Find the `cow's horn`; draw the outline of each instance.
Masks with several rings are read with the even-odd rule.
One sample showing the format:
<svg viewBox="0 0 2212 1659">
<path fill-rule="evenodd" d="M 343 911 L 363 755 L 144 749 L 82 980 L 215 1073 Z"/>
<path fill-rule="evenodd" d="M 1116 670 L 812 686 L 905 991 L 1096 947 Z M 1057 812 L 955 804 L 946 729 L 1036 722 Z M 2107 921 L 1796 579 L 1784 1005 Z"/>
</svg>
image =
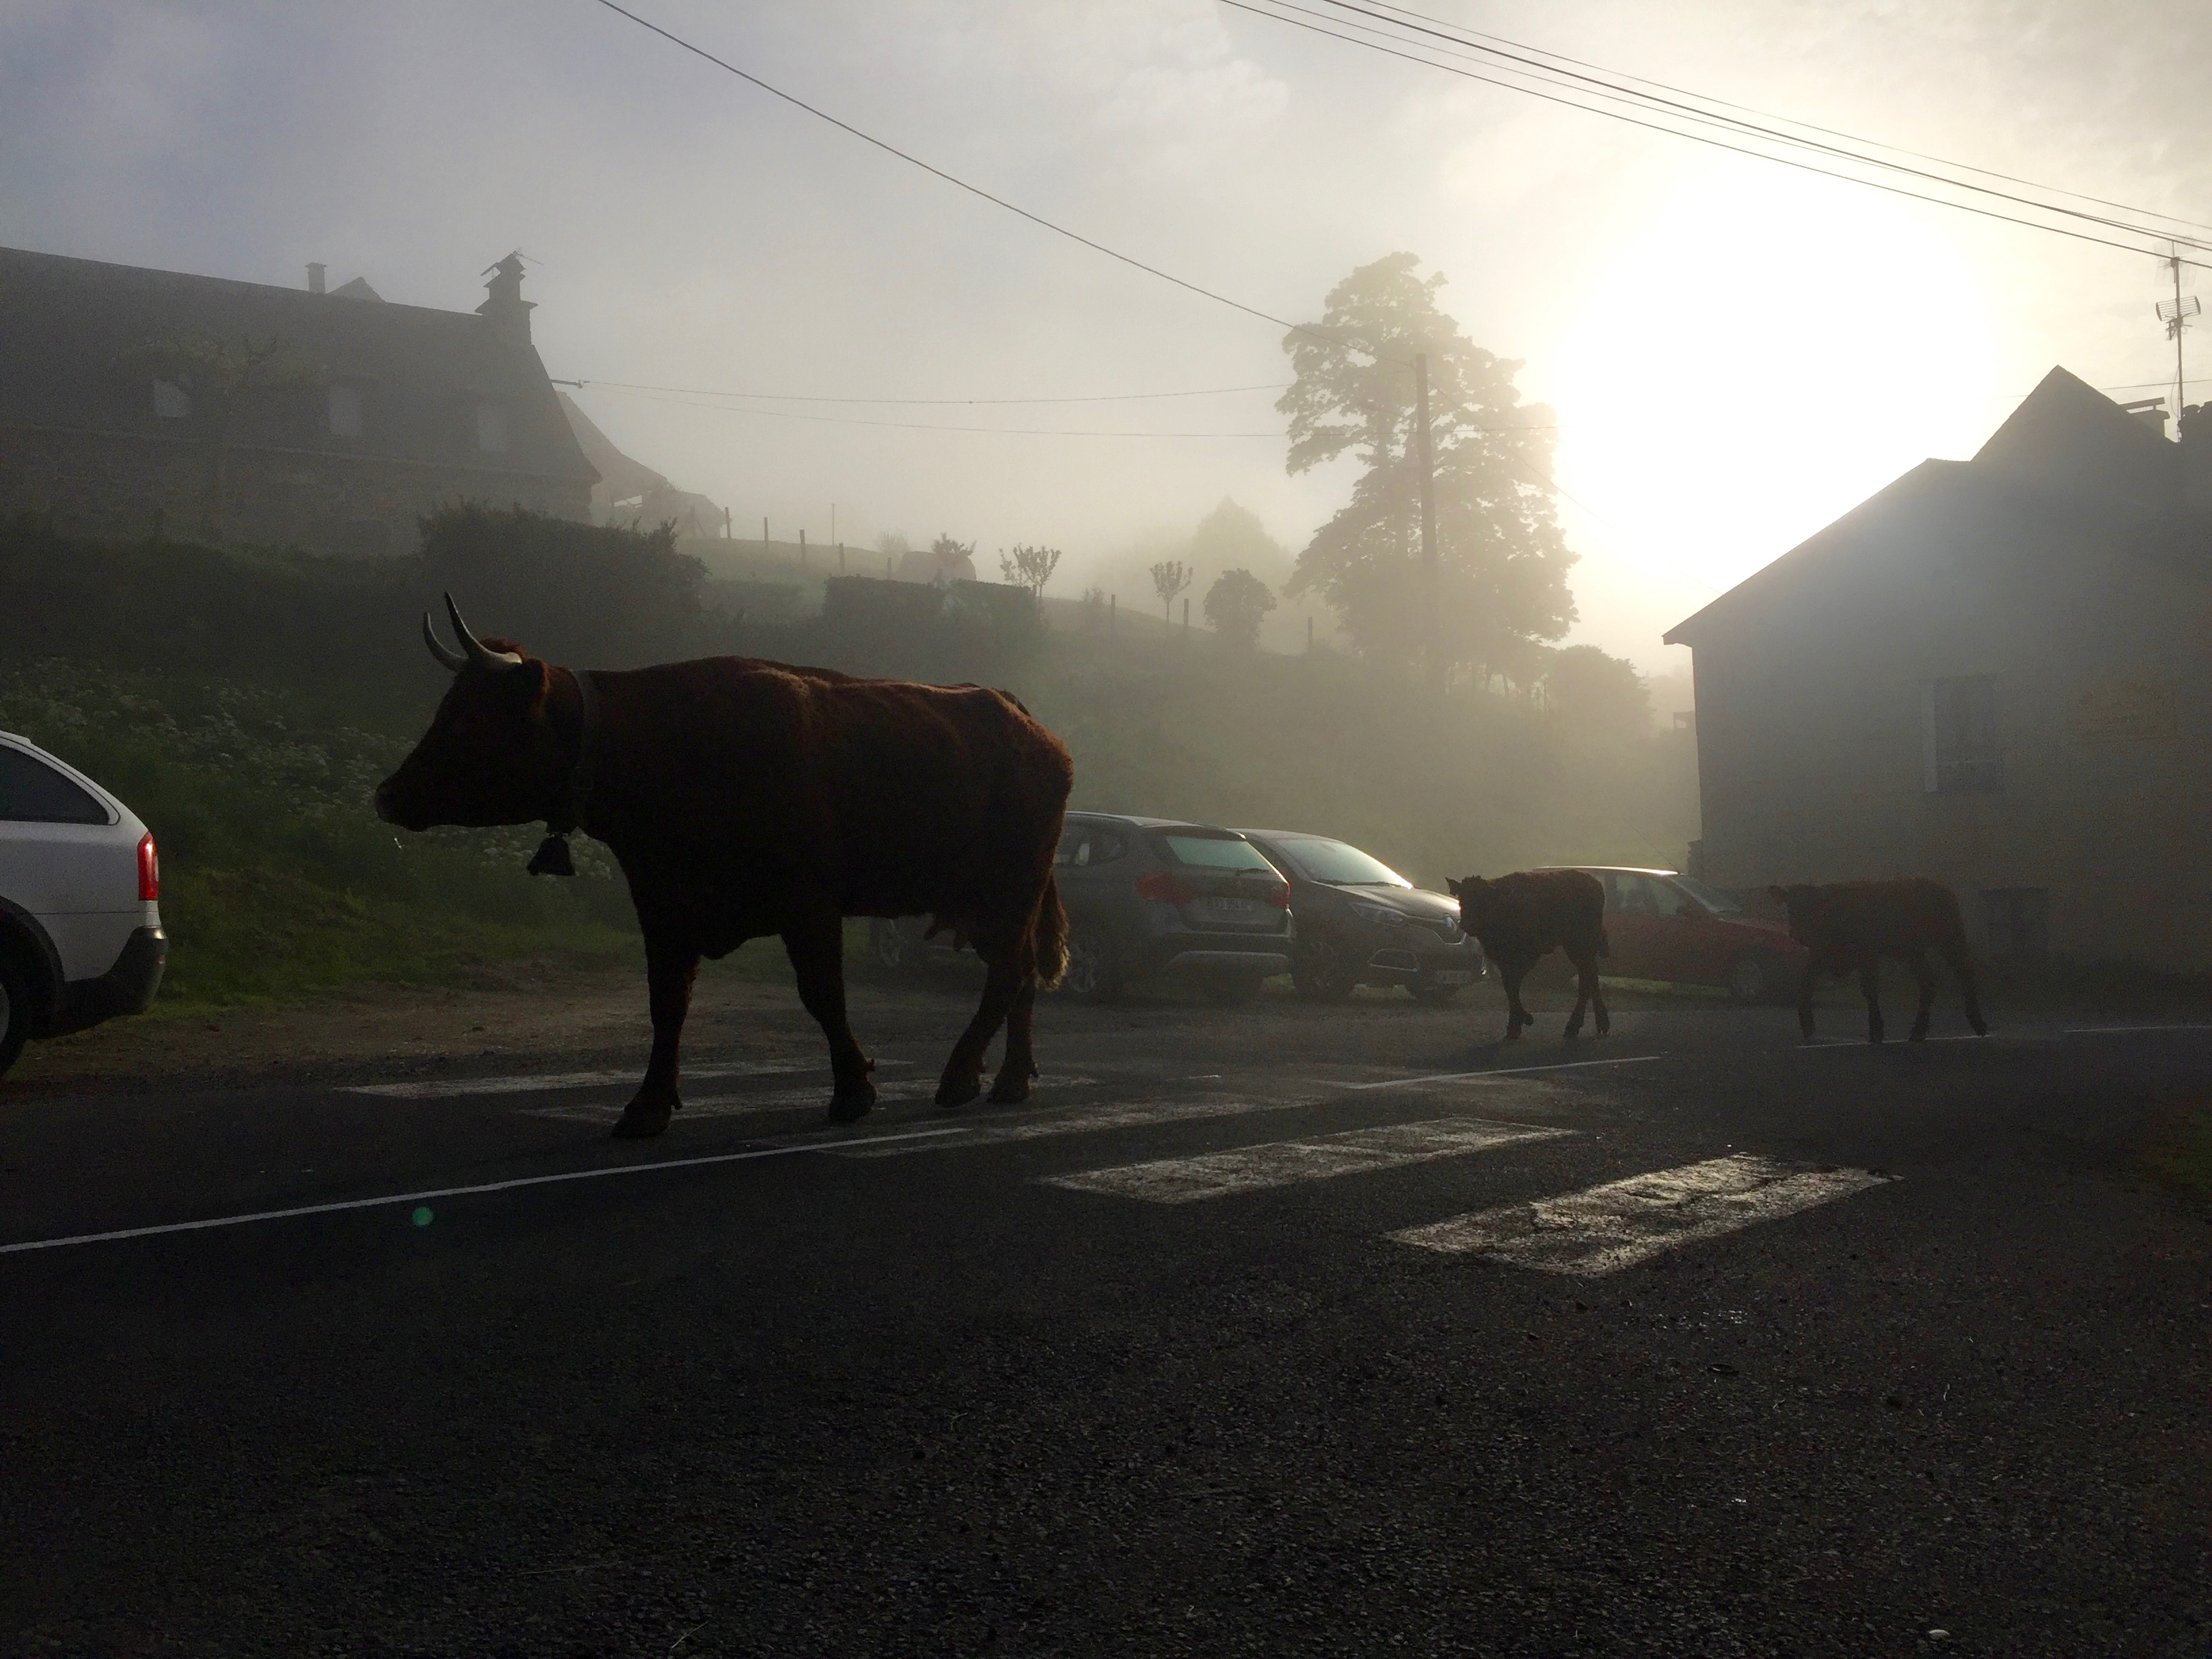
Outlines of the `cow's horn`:
<svg viewBox="0 0 2212 1659">
<path fill-rule="evenodd" d="M 494 653 L 475 637 L 468 628 L 450 593 L 446 592 L 444 599 L 455 634 L 475 665 L 496 672 L 520 665 L 523 659 L 520 653 L 513 652 Z"/>
<path fill-rule="evenodd" d="M 435 659 L 449 672 L 458 673 L 468 666 L 469 658 L 462 653 L 454 651 L 444 645 L 435 634 L 429 613 L 426 611 L 422 618 L 422 633 L 426 644 Z"/>
</svg>

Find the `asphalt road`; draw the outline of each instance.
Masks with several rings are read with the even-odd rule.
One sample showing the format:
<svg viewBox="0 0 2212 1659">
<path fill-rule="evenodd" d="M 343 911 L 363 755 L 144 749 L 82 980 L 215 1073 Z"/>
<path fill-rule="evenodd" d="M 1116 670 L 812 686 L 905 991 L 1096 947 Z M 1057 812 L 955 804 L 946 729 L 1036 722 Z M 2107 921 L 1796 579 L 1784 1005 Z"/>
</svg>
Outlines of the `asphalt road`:
<svg viewBox="0 0 2212 1659">
<path fill-rule="evenodd" d="M 888 1099 L 860 1127 L 823 1129 L 826 1072 L 796 1019 L 693 1054 L 689 1108 L 658 1142 L 605 1139 L 636 1054 L 508 1068 L 501 1077 L 7 1097 L 0 1129 L 0 1654 L 458 1656 L 1273 1655 L 2203 1655 L 2212 1650 L 2212 1214 L 2140 1173 L 2167 1115 L 2203 1103 L 2212 1030 L 2092 1031 L 2014 1023 L 1974 1042 L 1948 1010 L 1927 1045 L 1833 1043 L 1800 1048 L 1790 1011 L 1679 1006 L 1617 1014 L 1610 1037 L 1564 1048 L 1557 1012 L 1509 1048 L 1493 986 L 1455 1006 L 1049 1008 L 1040 1019 L 1045 1084 L 1030 1106 L 939 1113 L 922 1097 L 968 1007 L 957 978 L 939 992 L 857 999 Z"/>
</svg>

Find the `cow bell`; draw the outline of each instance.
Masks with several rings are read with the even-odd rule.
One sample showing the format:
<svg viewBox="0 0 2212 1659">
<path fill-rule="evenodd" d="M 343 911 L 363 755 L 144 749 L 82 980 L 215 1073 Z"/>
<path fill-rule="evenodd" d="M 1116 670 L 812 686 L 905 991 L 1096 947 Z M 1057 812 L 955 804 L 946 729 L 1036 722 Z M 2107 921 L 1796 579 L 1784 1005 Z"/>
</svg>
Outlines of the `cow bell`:
<svg viewBox="0 0 2212 1659">
<path fill-rule="evenodd" d="M 567 836 L 563 834 L 550 834 L 543 841 L 527 865 L 527 872 L 532 875 L 550 875 L 559 877 L 574 877 L 575 872 Z"/>
</svg>

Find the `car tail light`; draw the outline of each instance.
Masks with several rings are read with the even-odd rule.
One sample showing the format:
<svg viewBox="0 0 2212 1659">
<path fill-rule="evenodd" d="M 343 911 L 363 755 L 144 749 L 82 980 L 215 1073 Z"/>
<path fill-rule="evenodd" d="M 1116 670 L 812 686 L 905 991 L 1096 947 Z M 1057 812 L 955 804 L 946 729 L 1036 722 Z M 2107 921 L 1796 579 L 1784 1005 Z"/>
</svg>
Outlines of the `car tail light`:
<svg viewBox="0 0 2212 1659">
<path fill-rule="evenodd" d="M 1200 896 L 1195 889 L 1171 872 L 1161 872 L 1141 876 L 1135 884 L 1135 890 L 1139 896 L 1150 900 L 1180 905 L 1194 902 Z"/>
<path fill-rule="evenodd" d="M 1275 907 L 1288 909 L 1291 902 L 1290 887 L 1286 882 L 1278 884 L 1270 889 L 1266 895 L 1266 902 Z"/>
<path fill-rule="evenodd" d="M 137 850 L 138 880 L 138 897 L 141 902 L 155 902 L 159 899 L 160 878 L 158 852 L 154 836 L 149 832 L 143 836 Z"/>
</svg>

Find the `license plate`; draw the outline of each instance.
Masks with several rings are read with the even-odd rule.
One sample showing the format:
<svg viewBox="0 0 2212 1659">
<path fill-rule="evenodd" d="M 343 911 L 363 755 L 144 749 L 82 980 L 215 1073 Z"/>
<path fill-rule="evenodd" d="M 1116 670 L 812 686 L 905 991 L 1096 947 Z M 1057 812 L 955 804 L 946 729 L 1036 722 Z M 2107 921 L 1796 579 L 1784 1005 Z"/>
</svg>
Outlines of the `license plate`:
<svg viewBox="0 0 2212 1659">
<path fill-rule="evenodd" d="M 1248 920 L 1259 915 L 1265 907 L 1258 901 L 1242 897 L 1207 896 L 1200 901 L 1200 908 L 1206 914 L 1219 917 Z"/>
<path fill-rule="evenodd" d="M 1449 986 L 1466 985 L 1472 982 L 1474 976 L 1471 970 L 1459 969 L 1449 969 L 1437 971 L 1431 976 L 1432 981 L 1437 984 Z"/>
</svg>

